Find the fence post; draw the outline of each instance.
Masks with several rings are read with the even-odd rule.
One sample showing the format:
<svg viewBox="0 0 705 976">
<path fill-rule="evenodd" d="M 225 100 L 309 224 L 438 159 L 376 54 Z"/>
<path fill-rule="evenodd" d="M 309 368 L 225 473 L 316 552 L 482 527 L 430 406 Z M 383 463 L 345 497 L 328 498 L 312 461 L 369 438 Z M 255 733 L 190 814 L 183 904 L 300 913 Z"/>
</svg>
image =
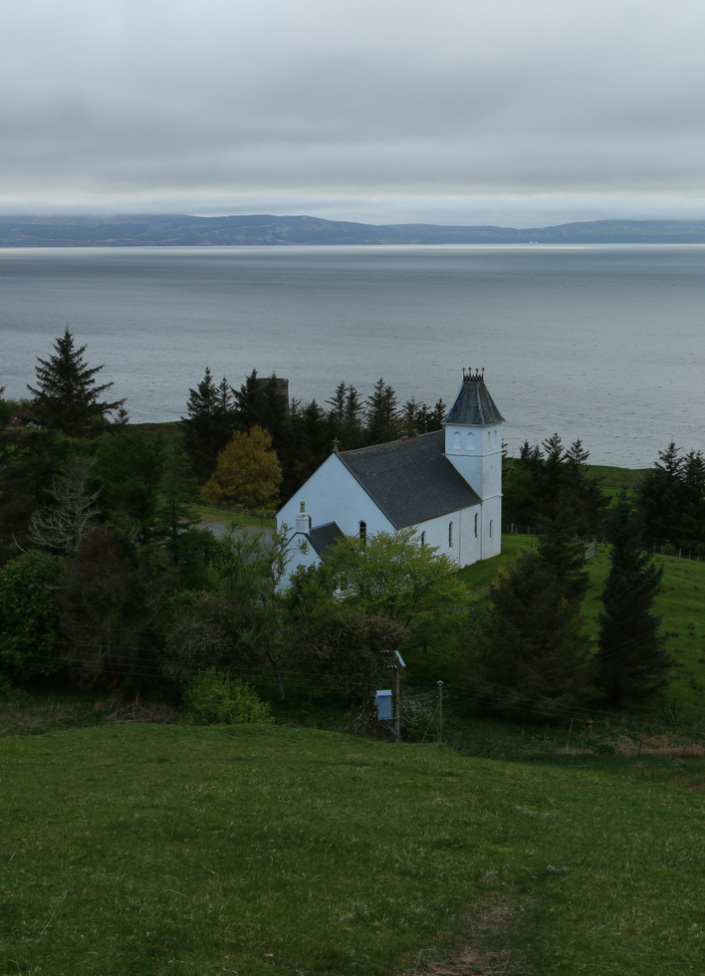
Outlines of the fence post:
<svg viewBox="0 0 705 976">
<path fill-rule="evenodd" d="M 438 680 L 438 705 L 437 712 L 438 716 L 437 731 L 437 741 L 439 744 L 442 740 L 442 694 L 443 680 Z"/>
</svg>

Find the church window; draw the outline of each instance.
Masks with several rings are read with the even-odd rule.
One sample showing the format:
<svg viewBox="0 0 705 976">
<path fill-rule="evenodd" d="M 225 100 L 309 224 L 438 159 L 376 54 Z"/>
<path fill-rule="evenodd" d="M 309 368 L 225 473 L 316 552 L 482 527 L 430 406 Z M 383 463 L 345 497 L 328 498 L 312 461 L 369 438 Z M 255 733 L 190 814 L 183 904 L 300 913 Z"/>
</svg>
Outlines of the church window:
<svg viewBox="0 0 705 976">
<path fill-rule="evenodd" d="M 365 521 L 359 521 L 359 536 L 364 543 L 366 540 L 367 527 Z"/>
<path fill-rule="evenodd" d="M 491 433 L 489 430 L 487 433 L 487 444 L 489 448 L 491 445 Z"/>
<path fill-rule="evenodd" d="M 448 535 L 448 545 L 451 549 L 453 545 L 453 524 L 452 520 L 449 524 Z"/>
<path fill-rule="evenodd" d="M 491 519 L 489 522 L 489 538 L 492 538 L 493 534 L 493 522 Z"/>
<path fill-rule="evenodd" d="M 474 433 L 470 432 L 467 435 L 467 451 L 474 451 Z"/>
<path fill-rule="evenodd" d="M 425 539 L 426 535 L 425 531 L 422 531 L 421 536 L 421 545 L 422 547 L 425 546 Z"/>
<path fill-rule="evenodd" d="M 498 445 L 498 433 L 496 429 L 494 432 L 494 446 L 497 447 Z"/>
<path fill-rule="evenodd" d="M 479 517 L 477 512 L 474 516 L 474 536 L 477 540 L 478 536 L 478 527 Z"/>
<path fill-rule="evenodd" d="M 459 453 L 461 450 L 461 437 L 460 433 L 456 431 L 454 435 L 454 452 Z"/>
</svg>

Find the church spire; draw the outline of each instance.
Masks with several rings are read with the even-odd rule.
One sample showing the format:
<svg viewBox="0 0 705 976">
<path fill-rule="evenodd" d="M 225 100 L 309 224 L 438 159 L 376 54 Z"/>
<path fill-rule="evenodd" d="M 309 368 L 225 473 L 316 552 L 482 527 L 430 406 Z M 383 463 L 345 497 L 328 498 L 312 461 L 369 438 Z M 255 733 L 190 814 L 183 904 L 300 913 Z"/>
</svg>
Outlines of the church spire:
<svg viewBox="0 0 705 976">
<path fill-rule="evenodd" d="M 484 382 L 484 366 L 482 370 L 476 369 L 475 374 L 472 373 L 472 369 L 470 366 L 467 370 L 463 367 L 463 382 Z"/>
<path fill-rule="evenodd" d="M 463 368 L 463 382 L 454 402 L 448 413 L 444 422 L 445 425 L 486 426 L 501 424 L 504 420 L 488 391 L 484 379 L 484 368 L 472 371 L 472 368 Z"/>
</svg>

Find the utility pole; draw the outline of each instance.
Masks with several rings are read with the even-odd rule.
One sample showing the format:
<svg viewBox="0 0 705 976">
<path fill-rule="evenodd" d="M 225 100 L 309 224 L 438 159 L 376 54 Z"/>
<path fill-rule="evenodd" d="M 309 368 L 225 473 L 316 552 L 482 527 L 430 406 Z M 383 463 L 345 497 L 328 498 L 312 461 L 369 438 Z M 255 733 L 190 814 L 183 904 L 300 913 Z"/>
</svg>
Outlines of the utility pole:
<svg viewBox="0 0 705 976">
<path fill-rule="evenodd" d="M 391 666 L 393 674 L 393 715 L 395 738 L 395 743 L 401 742 L 401 703 L 400 692 L 399 669 L 399 664 L 396 663 Z"/>
<path fill-rule="evenodd" d="M 442 740 L 442 694 L 443 680 L 438 680 L 438 699 L 437 714 L 438 718 L 437 723 L 437 741 L 439 744 Z"/>
</svg>

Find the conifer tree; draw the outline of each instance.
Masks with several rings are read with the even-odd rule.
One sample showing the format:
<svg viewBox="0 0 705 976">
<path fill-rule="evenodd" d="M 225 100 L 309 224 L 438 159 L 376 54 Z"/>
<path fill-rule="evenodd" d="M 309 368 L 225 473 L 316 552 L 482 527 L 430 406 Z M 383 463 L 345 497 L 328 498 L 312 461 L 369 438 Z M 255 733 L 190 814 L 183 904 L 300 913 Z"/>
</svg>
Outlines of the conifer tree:
<svg viewBox="0 0 705 976">
<path fill-rule="evenodd" d="M 44 428 L 60 430 L 71 436 L 81 436 L 97 426 L 104 426 L 106 422 L 105 415 L 114 411 L 120 411 L 119 421 L 124 424 L 128 418 L 123 409 L 124 399 L 112 402 L 103 401 L 99 398 L 113 386 L 112 382 L 96 386 L 95 376 L 105 367 L 88 367 L 83 358 L 86 345 L 77 349 L 74 344 L 74 338 L 67 325 L 63 336 L 57 338 L 54 343 L 56 354 L 45 360 L 37 357 L 39 364 L 36 368 L 37 388 L 27 387 L 33 395 L 32 406 L 35 422 Z"/>
<path fill-rule="evenodd" d="M 336 388 L 334 396 L 325 402 L 329 405 L 328 417 L 330 438 L 337 438 L 341 449 L 346 450 L 357 448 L 363 445 L 364 439 L 360 418 L 362 411 L 357 388 L 342 381 Z"/>
<path fill-rule="evenodd" d="M 195 389 L 189 389 L 189 397 L 187 403 L 188 418 L 181 418 L 185 436 L 185 449 L 190 459 L 196 477 L 202 483 L 208 479 L 215 468 L 218 454 L 223 450 L 231 437 L 235 426 L 234 404 L 232 392 L 225 376 L 218 387 L 214 382 L 208 365 L 204 377 Z"/>
<path fill-rule="evenodd" d="M 235 408 L 235 427 L 244 432 L 255 426 L 261 427 L 271 435 L 275 450 L 281 451 L 286 441 L 286 433 L 289 405 L 287 398 L 281 391 L 275 372 L 270 377 L 259 379 L 255 368 L 238 390 L 233 389 Z"/>
<path fill-rule="evenodd" d="M 563 557 L 557 563 L 546 551 L 522 550 L 512 564 L 503 566 L 491 586 L 491 606 L 487 619 L 476 638 L 476 666 L 487 703 L 493 710 L 515 717 L 538 717 L 563 714 L 593 693 L 592 678 L 593 671 L 587 638 L 581 633 L 583 621 L 580 609 L 582 585 Z M 556 569 L 562 562 L 563 570 Z"/>
<path fill-rule="evenodd" d="M 664 686 L 671 661 L 664 648 L 664 637 L 659 634 L 660 618 L 652 613 L 653 601 L 660 588 L 663 569 L 654 565 L 650 554 L 643 549 L 643 526 L 624 493 L 614 507 L 609 525 L 609 537 L 611 544 L 611 567 L 603 594 L 604 611 L 600 616 L 599 651 L 597 657 L 597 682 L 605 694 L 609 704 L 619 708 L 623 703 L 645 700 Z"/>
<path fill-rule="evenodd" d="M 538 550 L 542 563 L 552 571 L 566 598 L 571 601 L 582 602 L 590 586 L 589 577 L 585 563 L 585 544 L 576 539 L 575 518 L 568 507 L 560 510 L 556 518 L 548 521 L 542 527 Z"/>
<path fill-rule="evenodd" d="M 389 384 L 385 384 L 384 379 L 380 379 L 374 386 L 373 393 L 367 398 L 366 427 L 366 436 L 369 444 L 379 444 L 396 438 L 401 434 L 402 422 L 399 417 L 398 398 L 395 392 Z"/>
</svg>

